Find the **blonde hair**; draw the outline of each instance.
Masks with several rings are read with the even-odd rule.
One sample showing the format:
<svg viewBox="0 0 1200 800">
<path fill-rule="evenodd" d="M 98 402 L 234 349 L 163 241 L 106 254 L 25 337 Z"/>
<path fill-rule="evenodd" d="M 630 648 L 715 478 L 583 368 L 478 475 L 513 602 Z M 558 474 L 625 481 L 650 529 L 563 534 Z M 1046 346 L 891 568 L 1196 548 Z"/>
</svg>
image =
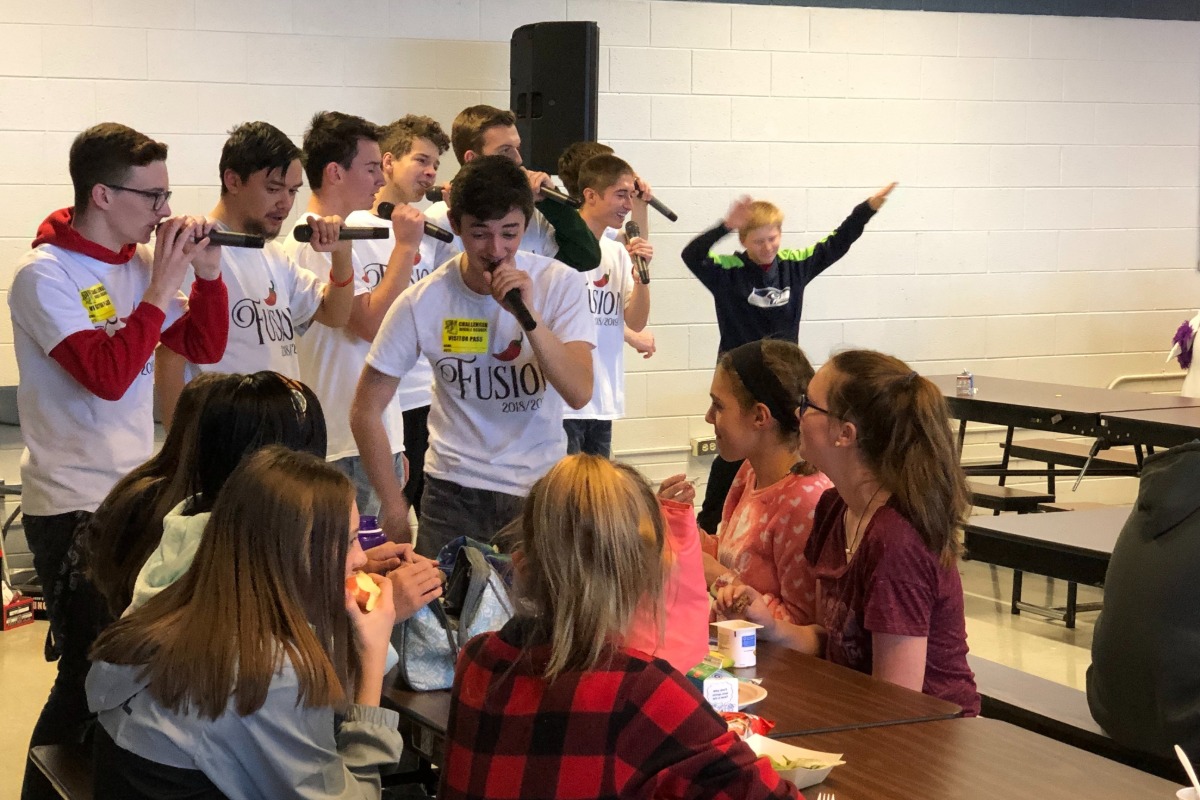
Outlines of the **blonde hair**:
<svg viewBox="0 0 1200 800">
<path fill-rule="evenodd" d="M 967 485 L 949 423 L 948 407 L 940 390 L 898 358 L 870 350 L 852 350 L 835 354 L 828 363 L 833 372 L 827 403 L 829 414 L 856 425 L 858 444 L 868 466 L 896 500 L 929 549 L 947 566 L 953 564 L 961 549 L 955 532 L 970 510 Z"/>
<path fill-rule="evenodd" d="M 747 222 L 738 231 L 740 241 L 744 242 L 753 230 L 766 226 L 781 228 L 784 220 L 784 214 L 778 207 L 769 201 L 759 200 L 752 202 L 749 206 L 749 216 Z"/>
<path fill-rule="evenodd" d="M 518 616 L 526 618 L 532 629 L 529 644 L 550 644 L 550 656 L 542 677 L 551 681 L 563 673 L 593 669 L 609 645 L 619 641 L 637 614 L 649 608 L 661 627 L 663 601 L 665 525 L 657 500 L 644 478 L 630 467 L 592 455 L 578 454 L 564 458 L 533 486 L 520 515 L 504 532 L 514 540 L 519 567 L 515 587 Z"/>
</svg>

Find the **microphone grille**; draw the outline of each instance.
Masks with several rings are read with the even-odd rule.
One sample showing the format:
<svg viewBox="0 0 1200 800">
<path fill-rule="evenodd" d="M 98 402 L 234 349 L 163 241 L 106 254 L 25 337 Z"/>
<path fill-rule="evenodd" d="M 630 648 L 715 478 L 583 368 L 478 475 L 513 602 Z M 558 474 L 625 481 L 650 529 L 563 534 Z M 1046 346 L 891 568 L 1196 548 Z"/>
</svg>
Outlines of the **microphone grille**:
<svg viewBox="0 0 1200 800">
<path fill-rule="evenodd" d="M 628 238 L 632 239 L 640 236 L 640 228 L 636 222 L 632 220 L 628 220 L 625 225 L 625 232 Z"/>
<path fill-rule="evenodd" d="M 396 206 L 392 202 L 384 201 L 379 204 L 377 211 L 377 216 L 389 220 Z"/>
</svg>

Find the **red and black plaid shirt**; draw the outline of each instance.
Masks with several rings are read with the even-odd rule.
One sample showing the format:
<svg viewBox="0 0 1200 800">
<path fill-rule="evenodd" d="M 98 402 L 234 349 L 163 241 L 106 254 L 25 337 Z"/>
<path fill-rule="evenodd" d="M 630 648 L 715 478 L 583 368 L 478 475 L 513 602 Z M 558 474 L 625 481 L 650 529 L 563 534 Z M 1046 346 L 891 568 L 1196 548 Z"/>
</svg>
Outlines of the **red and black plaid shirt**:
<svg viewBox="0 0 1200 800">
<path fill-rule="evenodd" d="M 522 656 L 523 627 L 519 619 L 509 622 L 500 632 L 477 636 L 464 647 L 457 666 L 439 799 L 538 800 L 577 798 L 800 798 L 794 786 L 781 780 L 765 759 L 757 760 L 752 750 L 731 732 L 687 679 L 663 661 L 632 650 L 612 650 L 597 669 L 563 675 L 550 684 L 540 677 L 549 654 L 546 646 L 535 647 Z"/>
</svg>

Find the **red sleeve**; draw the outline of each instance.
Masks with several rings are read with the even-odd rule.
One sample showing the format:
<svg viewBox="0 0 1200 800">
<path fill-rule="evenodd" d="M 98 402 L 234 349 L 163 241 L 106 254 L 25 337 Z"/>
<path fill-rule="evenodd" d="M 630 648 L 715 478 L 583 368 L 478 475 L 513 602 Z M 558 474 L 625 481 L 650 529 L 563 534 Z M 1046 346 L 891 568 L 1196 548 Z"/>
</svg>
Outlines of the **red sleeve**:
<svg viewBox="0 0 1200 800">
<path fill-rule="evenodd" d="M 178 320 L 163 332 L 161 338 L 163 344 L 194 364 L 210 364 L 218 362 L 224 354 L 228 336 L 229 321 L 227 288 L 220 276 L 213 280 L 195 279 L 189 299 L 188 311 Z"/>
<path fill-rule="evenodd" d="M 165 317 L 162 310 L 152 304 L 143 302 L 125 319 L 125 325 L 111 336 L 101 329 L 79 331 L 68 336 L 52 349 L 49 354 L 55 361 L 86 389 L 102 399 L 110 401 L 120 400 L 153 355 Z"/>
</svg>

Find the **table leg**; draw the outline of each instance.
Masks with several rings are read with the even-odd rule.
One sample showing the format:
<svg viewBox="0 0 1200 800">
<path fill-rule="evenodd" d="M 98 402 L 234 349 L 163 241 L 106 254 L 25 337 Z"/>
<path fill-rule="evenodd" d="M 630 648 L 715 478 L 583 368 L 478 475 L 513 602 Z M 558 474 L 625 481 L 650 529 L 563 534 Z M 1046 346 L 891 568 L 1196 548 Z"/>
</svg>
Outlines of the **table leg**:
<svg viewBox="0 0 1200 800">
<path fill-rule="evenodd" d="M 1077 583 L 1068 581 L 1067 590 L 1067 600 L 1064 618 L 1065 624 L 1068 629 L 1075 629 L 1075 624 L 1077 596 Z"/>
<path fill-rule="evenodd" d="M 1019 606 L 1021 599 L 1022 591 L 1023 575 L 1022 571 L 1014 569 L 1013 573 L 1011 611 L 1011 614 L 1018 615 L 1021 613 Z"/>
</svg>

